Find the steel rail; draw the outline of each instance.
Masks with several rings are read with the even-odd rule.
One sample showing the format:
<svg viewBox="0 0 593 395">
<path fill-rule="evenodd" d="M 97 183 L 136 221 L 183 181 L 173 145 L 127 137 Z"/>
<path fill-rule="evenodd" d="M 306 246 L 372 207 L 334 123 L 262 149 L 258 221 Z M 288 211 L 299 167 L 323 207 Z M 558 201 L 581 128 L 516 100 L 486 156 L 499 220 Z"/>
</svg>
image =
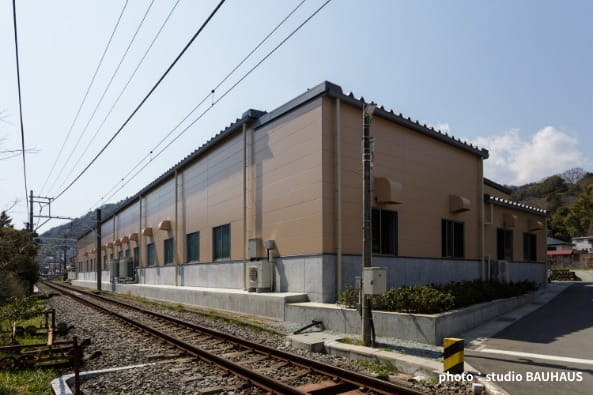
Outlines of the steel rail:
<svg viewBox="0 0 593 395">
<path fill-rule="evenodd" d="M 149 326 L 113 311 L 107 308 L 93 303 L 73 293 L 76 292 L 90 296 L 98 296 L 91 293 L 77 290 L 76 291 L 67 290 L 63 287 L 41 281 L 45 285 L 58 291 L 70 297 L 83 304 L 117 318 L 131 325 L 136 327 L 149 334 L 163 340 L 181 350 L 200 359 L 216 365 L 226 371 L 229 371 L 253 385 L 270 392 L 277 394 L 304 395 L 305 393 L 281 382 L 252 371 L 244 367 L 201 349 Z"/>
<path fill-rule="evenodd" d="M 293 365 L 347 384 L 358 389 L 387 395 L 394 394 L 422 395 L 423 393 L 413 389 L 382 380 L 309 359 L 301 356 L 235 337 L 235 336 L 209 328 L 186 322 L 176 318 L 152 311 L 120 301 L 90 292 L 72 288 L 62 285 L 43 283 L 61 291 L 62 288 L 70 290 L 114 304 L 122 306 L 178 325 L 216 337 L 221 338 L 242 348 L 249 349 L 281 360 Z M 236 365 L 229 361 L 196 348 L 198 350 L 228 363 Z M 247 371 L 250 377 L 257 375 L 265 377 L 240 366 L 243 371 Z M 282 393 L 304 393 L 295 391 L 295 387 L 286 387 L 291 388 L 292 392 L 279 392 Z M 78 298 L 88 305 L 96 306 L 90 302 L 82 298 Z M 150 327 L 150 333 L 155 332 L 158 337 L 160 332 Z M 101 310 L 113 313 L 108 309 L 101 307 Z M 124 320 L 129 321 L 127 317 L 122 316 Z M 281 384 L 286 385 L 278 381 L 270 379 Z M 251 381 L 248 377 L 244 379 Z M 182 343 L 182 341 L 174 339 Z"/>
</svg>

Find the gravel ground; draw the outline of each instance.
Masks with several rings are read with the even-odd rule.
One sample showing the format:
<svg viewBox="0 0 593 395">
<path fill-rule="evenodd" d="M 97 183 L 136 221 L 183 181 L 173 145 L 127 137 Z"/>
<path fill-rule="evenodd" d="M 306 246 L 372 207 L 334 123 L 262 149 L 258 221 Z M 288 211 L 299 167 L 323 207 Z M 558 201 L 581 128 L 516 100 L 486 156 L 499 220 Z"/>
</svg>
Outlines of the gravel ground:
<svg viewBox="0 0 593 395">
<path fill-rule="evenodd" d="M 159 363 L 149 366 L 100 376 L 84 382 L 83 389 L 86 393 L 133 394 L 166 393 L 198 393 L 202 391 L 214 393 L 243 394 L 258 393 L 251 388 L 244 388 L 242 383 L 238 382 L 228 387 L 228 380 L 219 373 L 203 373 L 198 365 L 187 368 L 188 364 L 177 361 L 183 356 L 171 348 L 143 335 L 129 336 L 130 329 L 122 324 L 106 319 L 100 314 L 63 296 L 54 296 L 49 302 L 56 310 L 57 322 L 65 322 L 73 327 L 68 336 L 76 336 L 80 339 L 91 338 L 91 344 L 84 353 L 86 357 L 100 351 L 101 355 L 87 361 L 84 370 L 93 370 L 155 362 Z M 290 349 L 283 335 L 273 333 L 274 330 L 288 332 L 291 324 L 277 325 L 269 331 L 245 325 L 242 316 L 235 320 L 221 320 L 187 311 L 175 311 L 170 308 L 150 306 L 150 309 L 190 322 L 232 334 L 277 349 L 289 351 L 307 358 L 366 374 L 375 374 L 357 362 L 335 356 Z M 442 394 L 458 394 L 471 393 L 471 384 L 448 383 L 440 385 L 427 381 L 415 383 L 414 387 L 427 393 Z M 394 343 L 394 347 L 406 347 L 410 350 L 417 350 L 416 345 L 406 344 L 390 339 L 379 339 L 382 343 L 389 344 Z M 426 348 L 423 356 L 436 355 L 436 350 Z M 407 379 L 406 375 L 399 378 Z"/>
</svg>

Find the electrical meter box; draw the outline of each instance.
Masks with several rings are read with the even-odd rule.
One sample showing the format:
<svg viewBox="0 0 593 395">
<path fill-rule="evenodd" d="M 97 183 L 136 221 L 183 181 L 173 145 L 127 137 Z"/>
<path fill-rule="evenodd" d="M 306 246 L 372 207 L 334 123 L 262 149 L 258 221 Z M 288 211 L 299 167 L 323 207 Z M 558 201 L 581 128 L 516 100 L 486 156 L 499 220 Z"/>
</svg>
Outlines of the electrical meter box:
<svg viewBox="0 0 593 395">
<path fill-rule="evenodd" d="M 387 277 L 387 272 L 386 268 L 378 267 L 364 267 L 363 270 L 363 293 L 369 295 L 378 295 L 386 293 Z"/>
</svg>

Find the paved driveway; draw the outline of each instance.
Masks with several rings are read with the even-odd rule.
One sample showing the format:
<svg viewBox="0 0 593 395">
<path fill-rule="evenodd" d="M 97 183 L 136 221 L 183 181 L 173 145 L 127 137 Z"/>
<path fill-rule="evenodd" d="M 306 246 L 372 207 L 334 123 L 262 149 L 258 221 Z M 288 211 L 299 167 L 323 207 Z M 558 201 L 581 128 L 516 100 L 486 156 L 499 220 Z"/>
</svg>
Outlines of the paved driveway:
<svg viewBox="0 0 593 395">
<path fill-rule="evenodd" d="M 497 384 L 513 394 L 593 394 L 593 282 L 583 282 L 574 284 L 550 302 L 517 321 L 488 339 L 475 351 L 466 350 L 466 359 L 475 368 L 483 373 L 500 375 L 495 377 Z"/>
</svg>

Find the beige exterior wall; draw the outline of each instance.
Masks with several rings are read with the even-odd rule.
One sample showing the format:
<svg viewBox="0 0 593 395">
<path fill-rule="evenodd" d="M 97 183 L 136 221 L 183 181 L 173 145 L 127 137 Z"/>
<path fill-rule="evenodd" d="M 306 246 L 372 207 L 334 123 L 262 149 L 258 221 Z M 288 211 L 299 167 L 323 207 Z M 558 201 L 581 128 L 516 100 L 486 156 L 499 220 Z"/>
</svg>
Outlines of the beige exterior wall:
<svg viewBox="0 0 593 395">
<path fill-rule="evenodd" d="M 523 237 L 524 233 L 536 234 L 537 263 L 545 263 L 546 259 L 546 230 L 545 216 L 543 216 L 507 207 L 500 206 L 495 204 L 485 203 L 485 214 L 486 218 L 485 233 L 485 256 L 493 259 L 497 259 L 497 229 L 508 229 L 513 231 L 513 262 L 524 262 Z M 544 229 L 540 230 L 529 231 L 529 219 L 543 221 Z M 504 219 L 505 214 L 517 216 L 516 226 L 505 228 Z"/>
<path fill-rule="evenodd" d="M 489 195 L 494 196 L 505 199 L 510 199 L 510 195 L 507 194 L 497 189 L 485 184 L 484 187 L 484 193 Z"/>
<path fill-rule="evenodd" d="M 336 99 L 322 96 L 255 130 L 249 125 L 246 130 L 247 142 L 247 237 L 276 241 L 275 256 L 337 254 L 337 195 L 341 191 L 342 254 L 360 255 L 362 247 L 362 179 L 361 148 L 362 110 L 341 101 L 339 115 L 336 111 Z M 441 221 L 445 219 L 464 222 L 464 259 L 477 261 L 482 258 L 482 212 L 483 192 L 506 198 L 499 190 L 483 185 L 481 157 L 477 155 L 376 116 L 371 123 L 371 135 L 375 137 L 373 177 L 386 177 L 403 185 L 402 204 L 373 205 L 398 212 L 398 256 L 416 258 L 441 258 Z M 231 260 L 243 260 L 243 134 L 240 127 L 187 165 L 102 224 L 103 246 L 110 242 L 115 246 L 103 252 L 109 256 L 136 246 L 134 241 L 116 248 L 115 241 L 132 233 L 139 233 L 140 266 L 146 266 L 146 245 L 154 242 L 157 267 L 164 264 L 164 239 L 175 238 L 175 264 L 186 263 L 186 234 L 200 232 L 200 263 L 213 262 L 213 227 L 230 223 L 231 243 Z M 514 261 L 523 261 L 522 239 L 530 213 L 494 206 L 493 224 L 485 226 L 484 255 L 496 257 L 496 228 L 500 226 L 505 210 L 513 210 L 519 219 L 515 233 Z M 79 271 L 89 271 L 83 252 L 94 248 L 94 232 L 79 240 Z M 470 199 L 470 210 L 456 213 L 450 212 L 449 201 L 451 194 Z M 545 231 L 537 231 L 538 261 L 545 261 Z M 171 231 L 158 230 L 162 220 L 171 220 Z M 152 227 L 152 237 L 142 236 L 142 228 Z M 484 211 L 487 222 L 490 214 L 487 204 Z M 341 152 L 339 168 L 337 152 L 338 145 Z M 341 185 L 335 184 L 339 173 Z"/>
<path fill-rule="evenodd" d="M 465 226 L 465 259 L 480 259 L 480 212 L 482 175 L 480 169 L 480 158 L 475 155 L 375 116 L 371 123 L 371 135 L 375 137 L 374 167 L 371 174 L 375 177 L 386 177 L 403 185 L 403 204 L 373 205 L 398 212 L 398 256 L 441 258 L 441 219 L 447 219 L 463 222 Z M 360 254 L 362 235 L 361 225 L 362 209 L 361 141 L 362 119 L 361 109 L 342 102 L 340 114 L 342 161 L 341 165 L 343 240 L 344 254 Z M 324 208 L 327 216 L 324 247 L 325 252 L 335 252 L 335 161 L 332 149 L 335 145 L 335 100 L 325 98 L 324 103 L 324 169 L 325 181 Z M 449 198 L 452 194 L 470 198 L 471 210 L 459 213 L 449 212 Z"/>
<path fill-rule="evenodd" d="M 91 260 L 95 261 L 95 254 L 91 252 L 96 246 L 96 236 L 94 232 L 90 232 L 82 238 L 78 240 L 78 252 L 75 261 L 77 264 L 78 271 L 84 272 L 93 270 Z"/>
</svg>

